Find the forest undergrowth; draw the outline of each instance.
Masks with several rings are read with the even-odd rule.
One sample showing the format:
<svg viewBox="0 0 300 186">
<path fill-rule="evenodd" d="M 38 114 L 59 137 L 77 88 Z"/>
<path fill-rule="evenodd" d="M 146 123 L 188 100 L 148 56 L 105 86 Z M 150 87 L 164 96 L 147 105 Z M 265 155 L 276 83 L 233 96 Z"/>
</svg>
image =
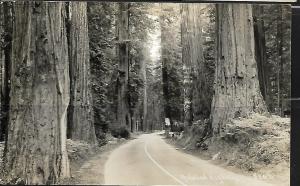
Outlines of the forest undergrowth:
<svg viewBox="0 0 300 186">
<path fill-rule="evenodd" d="M 232 119 L 226 124 L 220 136 L 205 138 L 205 127 L 204 123 L 199 121 L 192 126 L 185 132 L 176 136 L 173 139 L 167 140 L 171 143 L 178 146 L 184 151 L 208 160 L 215 164 L 221 165 L 234 171 L 241 172 L 278 185 L 289 185 L 290 151 L 290 118 L 285 118 L 274 115 L 268 116 L 257 114 L 253 114 L 246 118 L 238 118 Z"/>
</svg>

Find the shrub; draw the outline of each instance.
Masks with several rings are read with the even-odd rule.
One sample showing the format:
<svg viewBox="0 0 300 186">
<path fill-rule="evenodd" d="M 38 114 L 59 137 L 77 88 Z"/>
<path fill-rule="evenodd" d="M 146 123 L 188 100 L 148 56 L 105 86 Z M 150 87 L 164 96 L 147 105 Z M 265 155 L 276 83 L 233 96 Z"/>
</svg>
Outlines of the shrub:
<svg viewBox="0 0 300 186">
<path fill-rule="evenodd" d="M 120 126 L 116 127 L 111 127 L 111 130 L 110 128 L 112 136 L 116 137 L 117 138 L 123 138 L 128 139 L 130 137 L 130 133 L 126 127 L 124 126 Z"/>
<path fill-rule="evenodd" d="M 95 136 L 97 136 L 98 144 L 99 146 L 103 146 L 103 145 L 107 144 L 106 133 L 102 132 L 97 132 L 99 133 Z"/>
<path fill-rule="evenodd" d="M 182 123 L 176 123 L 178 124 L 173 126 L 173 131 L 171 132 L 179 132 L 179 133 L 183 131 L 184 131 L 184 124 Z"/>
</svg>

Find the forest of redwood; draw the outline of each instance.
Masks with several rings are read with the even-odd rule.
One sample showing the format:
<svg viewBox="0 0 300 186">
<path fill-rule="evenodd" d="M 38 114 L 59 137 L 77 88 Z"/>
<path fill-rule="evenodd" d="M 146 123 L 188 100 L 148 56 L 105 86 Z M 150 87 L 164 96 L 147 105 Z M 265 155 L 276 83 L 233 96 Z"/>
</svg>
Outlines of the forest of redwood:
<svg viewBox="0 0 300 186">
<path fill-rule="evenodd" d="M 105 144 L 107 134 L 122 138 L 129 138 L 130 134 L 138 131 L 147 132 L 164 129 L 166 118 L 170 121 L 170 131 L 175 132 L 184 131 L 185 138 L 192 135 L 193 145 L 205 149 L 215 141 L 209 139 L 230 138 L 229 141 L 243 139 L 229 131 L 237 120 L 244 121 L 254 116 L 281 119 L 290 115 L 290 6 L 286 5 L 214 4 L 117 3 L 97 2 L 0 2 L 0 23 L 1 45 L 0 51 L 1 83 L 1 108 L 0 141 L 4 141 L 3 163 L 0 164 L 2 180 L 6 183 L 46 184 L 56 183 L 62 179 L 70 177 L 70 168 L 67 147 L 67 139 L 84 142 L 95 145 Z"/>
</svg>

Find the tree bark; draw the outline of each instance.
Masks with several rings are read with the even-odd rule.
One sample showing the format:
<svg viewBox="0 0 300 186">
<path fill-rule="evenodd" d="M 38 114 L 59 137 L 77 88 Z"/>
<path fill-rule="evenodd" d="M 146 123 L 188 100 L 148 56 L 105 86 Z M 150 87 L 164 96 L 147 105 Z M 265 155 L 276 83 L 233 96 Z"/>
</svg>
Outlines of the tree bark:
<svg viewBox="0 0 300 186">
<path fill-rule="evenodd" d="M 260 85 L 260 89 L 263 97 L 266 103 L 267 106 L 270 100 L 269 96 L 268 79 L 267 73 L 268 74 L 266 66 L 267 65 L 266 46 L 265 36 L 264 23 L 262 16 L 264 13 L 263 6 L 261 5 L 255 5 L 254 4 L 255 8 L 253 8 L 254 26 L 255 49 L 255 54 L 257 63 L 258 71 L 258 77 Z"/>
<path fill-rule="evenodd" d="M 87 2 L 70 2 L 70 39 L 69 53 L 70 59 L 70 79 L 71 87 L 70 91 L 71 93 L 70 97 L 69 114 L 69 128 L 68 128 L 70 136 L 69 137 L 74 140 L 80 140 L 88 142 L 94 144 L 96 143 L 96 138 L 94 124 L 94 118 L 93 114 L 92 101 L 90 73 L 90 67 L 89 42 L 88 33 L 87 10 Z"/>
<path fill-rule="evenodd" d="M 127 127 L 129 129 L 131 125 L 130 122 L 131 122 L 130 115 L 130 111 L 128 99 L 128 90 L 129 68 L 129 3 L 118 3 L 117 27 L 116 32 L 117 30 L 117 56 L 119 60 L 118 75 L 118 96 L 117 117 L 118 125 Z"/>
<path fill-rule="evenodd" d="M 213 81 L 213 72 L 209 69 L 211 64 L 207 64 L 204 58 L 204 45 L 202 29 L 205 28 L 201 18 L 203 18 L 202 12 L 206 5 L 199 4 L 195 4 L 193 8 L 194 16 L 194 24 L 193 31 L 194 35 L 193 44 L 193 56 L 192 60 L 193 62 L 194 70 L 192 78 L 194 83 L 193 84 L 193 103 L 192 101 L 193 119 L 194 121 L 201 120 L 209 118 L 210 113 L 211 109 L 211 102 L 213 97 L 212 90 L 211 82 Z"/>
<path fill-rule="evenodd" d="M 1 89 L 2 95 L 2 101 L 1 106 L 2 110 L 1 113 L 0 136 L 0 141 L 6 140 L 5 139 L 7 135 L 7 129 L 9 114 L 9 105 L 10 99 L 9 95 L 10 89 L 10 81 L 11 61 L 11 57 L 12 35 L 12 25 L 13 21 L 12 4 L 11 2 L 3 2 L 1 5 L 2 9 L 2 13 L 1 11 L 2 17 L 2 34 L 3 42 L 1 47 L 1 51 L 3 51 L 2 58 L 3 62 L 2 67 L 2 91 Z"/>
<path fill-rule="evenodd" d="M 185 125 L 191 125 L 193 121 L 209 117 L 210 116 L 205 113 L 209 113 L 211 102 L 212 96 L 208 93 L 209 85 L 207 82 L 208 77 L 205 76 L 206 68 L 203 53 L 202 29 L 201 16 L 201 10 L 204 8 L 203 5 L 189 4 L 182 4 L 182 23 L 181 27 L 182 29 L 181 33 L 182 35 L 182 57 L 184 72 L 184 95 L 185 99 L 184 104 L 185 112 L 185 120 L 184 118 Z"/>
<path fill-rule="evenodd" d="M 64 3 L 28 2 L 15 2 L 15 16 L 13 32 L 12 57 L 11 82 L 11 94 L 8 136 L 5 157 L 6 161 L 4 167 L 7 173 L 8 182 L 19 182 L 25 184 L 47 184 L 54 183 L 60 178 L 69 177 L 69 166 L 66 148 L 66 137 L 67 107 L 69 103 L 69 78 L 68 53 L 66 33 L 64 20 L 65 16 Z"/>
<path fill-rule="evenodd" d="M 278 6 L 277 28 L 277 51 L 278 55 L 277 68 L 277 114 L 281 116 L 282 114 L 283 100 L 282 92 L 283 74 L 283 63 L 284 65 L 283 56 L 283 20 L 283 15 L 282 6 Z"/>
<path fill-rule="evenodd" d="M 4 78 L 5 80 L 5 59 L 3 43 L 1 43 L 0 54 L 0 92 L 0 130 L 0 141 L 3 141 L 4 130 L 4 126 L 5 122 L 3 118 L 4 118 L 5 112 L 4 108 L 4 104 L 3 104 L 6 98 L 5 97 Z M 4 31 L 3 25 L 4 19 L 3 7 L 3 4 L 0 4 L 0 33 L 1 37 L 5 32 Z"/>
<path fill-rule="evenodd" d="M 173 131 L 173 119 L 171 113 L 170 97 L 169 96 L 170 93 L 169 88 L 169 79 L 168 74 L 169 66 L 168 55 L 167 42 L 167 30 L 165 21 L 167 16 L 162 13 L 160 16 L 160 20 L 161 38 L 161 51 L 162 71 L 162 85 L 163 89 L 164 105 L 164 112 L 165 118 L 169 118 L 170 122 L 170 130 Z M 161 11 L 163 12 L 165 8 L 163 4 L 161 4 Z"/>
<path fill-rule="evenodd" d="M 218 33 L 217 40 L 217 60 L 215 76 L 215 92 L 212 103 L 212 125 L 214 133 L 220 133 L 224 127 L 225 122 L 232 118 L 239 117 L 246 117 L 252 112 L 256 112 L 261 113 L 266 111 L 266 107 L 263 99 L 260 90 L 257 72 L 257 66 L 255 58 L 255 49 L 252 10 L 252 5 L 236 4 L 217 4 L 217 29 Z"/>
<path fill-rule="evenodd" d="M 192 125 L 193 119 L 193 114 L 192 105 L 193 97 L 192 91 L 193 93 L 192 87 L 193 83 L 194 83 L 192 78 L 194 69 L 193 62 L 193 50 L 194 30 L 193 28 L 195 23 L 194 22 L 193 8 L 194 4 L 188 4 L 186 3 L 181 5 L 181 14 L 182 18 L 181 23 L 181 31 L 182 53 L 182 57 L 184 76 L 184 122 L 185 126 Z"/>
<path fill-rule="evenodd" d="M 140 62 L 141 64 L 141 68 L 142 76 L 144 84 L 143 91 L 143 111 L 144 125 L 146 130 L 148 130 L 148 121 L 147 114 L 148 116 L 147 112 L 148 102 L 147 98 L 148 100 L 147 93 L 147 85 L 146 68 L 146 62 L 145 60 L 141 60 Z"/>
</svg>

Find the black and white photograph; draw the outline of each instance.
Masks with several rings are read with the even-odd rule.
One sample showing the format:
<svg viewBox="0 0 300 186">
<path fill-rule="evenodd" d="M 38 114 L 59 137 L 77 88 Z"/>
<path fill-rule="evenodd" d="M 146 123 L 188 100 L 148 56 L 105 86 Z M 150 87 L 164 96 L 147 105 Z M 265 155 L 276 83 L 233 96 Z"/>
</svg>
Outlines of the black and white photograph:
<svg viewBox="0 0 300 186">
<path fill-rule="evenodd" d="M 195 3 L 84 1 L 2 1 L 0 5 L 0 87 L 1 91 L 0 124 L 0 184 L 43 185 L 55 184 L 74 185 L 177 185 L 217 186 L 290 186 L 291 80 L 291 5 L 279 3 L 247 3 L 215 2 Z"/>
</svg>

